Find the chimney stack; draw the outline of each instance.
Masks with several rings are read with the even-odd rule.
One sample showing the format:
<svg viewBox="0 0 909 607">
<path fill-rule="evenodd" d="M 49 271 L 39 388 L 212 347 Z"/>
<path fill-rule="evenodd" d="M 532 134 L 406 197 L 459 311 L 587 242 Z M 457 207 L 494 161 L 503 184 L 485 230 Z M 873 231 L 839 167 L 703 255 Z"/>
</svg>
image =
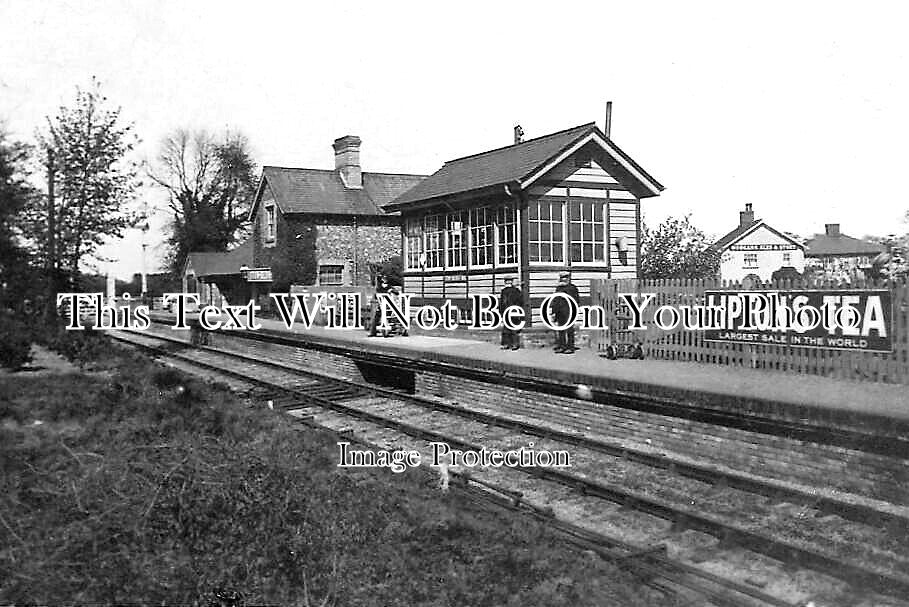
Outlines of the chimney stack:
<svg viewBox="0 0 909 607">
<path fill-rule="evenodd" d="M 740 212 L 740 227 L 745 227 L 743 226 L 749 225 L 754 222 L 754 214 L 751 203 L 745 203 L 745 210 Z"/>
<path fill-rule="evenodd" d="M 840 237 L 840 224 L 836 223 L 825 224 L 826 235 L 830 237 Z"/>
<path fill-rule="evenodd" d="M 362 189 L 362 176 L 359 158 L 359 148 L 362 140 L 358 137 L 353 135 L 348 135 L 343 137 L 336 139 L 333 144 L 335 156 L 335 168 L 339 173 L 346 187 L 354 189 Z"/>
<path fill-rule="evenodd" d="M 607 139 L 611 138 L 612 107 L 612 101 L 607 101 L 606 106 L 606 114 L 604 126 L 604 133 Z"/>
<path fill-rule="evenodd" d="M 514 144 L 519 144 L 523 142 L 524 132 L 522 128 L 519 124 L 514 126 Z"/>
</svg>

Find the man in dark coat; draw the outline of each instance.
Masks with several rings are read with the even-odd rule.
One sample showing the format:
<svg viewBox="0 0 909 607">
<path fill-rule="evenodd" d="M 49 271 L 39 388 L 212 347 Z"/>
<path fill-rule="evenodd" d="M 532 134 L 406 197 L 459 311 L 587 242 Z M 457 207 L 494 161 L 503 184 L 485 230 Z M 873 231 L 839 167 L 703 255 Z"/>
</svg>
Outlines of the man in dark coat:
<svg viewBox="0 0 909 607">
<path fill-rule="evenodd" d="M 508 276 L 504 280 L 506 286 L 501 290 L 499 298 L 499 312 L 504 315 L 506 309 L 512 306 L 523 307 L 523 295 L 520 289 L 514 286 L 514 277 Z M 517 350 L 520 348 L 520 332 L 507 328 L 503 322 L 501 333 L 501 347 L 504 351 L 506 349 Z"/>
<path fill-rule="evenodd" d="M 371 317 L 369 337 L 376 337 L 377 335 L 378 326 L 381 316 L 381 309 L 379 299 L 379 294 L 388 292 L 389 286 L 387 279 L 383 276 L 377 285 L 375 294 L 371 303 L 370 315 Z"/>
<path fill-rule="evenodd" d="M 556 353 L 572 354 L 576 351 L 575 342 L 575 330 L 573 324 L 567 328 L 557 332 L 557 341 L 555 349 Z M 563 293 L 577 304 L 579 303 L 579 295 L 577 287 L 571 283 L 569 272 L 562 272 L 559 276 L 559 284 L 554 291 L 558 293 Z M 562 296 L 553 300 L 552 311 L 556 324 L 563 324 L 571 318 L 570 304 Z"/>
</svg>

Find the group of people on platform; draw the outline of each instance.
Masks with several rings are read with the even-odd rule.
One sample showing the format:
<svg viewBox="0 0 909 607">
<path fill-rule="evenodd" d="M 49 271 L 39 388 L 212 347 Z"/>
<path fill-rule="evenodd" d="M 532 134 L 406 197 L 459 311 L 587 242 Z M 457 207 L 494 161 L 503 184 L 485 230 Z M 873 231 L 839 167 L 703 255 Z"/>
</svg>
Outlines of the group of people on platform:
<svg viewBox="0 0 909 607">
<path fill-rule="evenodd" d="M 510 306 L 523 306 L 524 297 L 520 288 L 516 286 L 514 277 L 509 276 L 504 279 L 505 286 L 500 293 L 499 300 L 499 312 L 503 313 Z M 556 331 L 556 343 L 554 351 L 561 354 L 572 354 L 579 349 L 575 345 L 575 329 L 573 324 L 562 330 Z M 563 293 L 577 304 L 579 303 L 579 293 L 577 288 L 571 281 L 571 276 L 569 272 L 565 271 L 559 274 L 559 282 L 555 289 L 556 293 Z M 565 325 L 570 318 L 571 312 L 569 304 L 565 298 L 558 298 L 553 301 L 551 311 L 556 325 Z M 520 332 L 508 328 L 503 325 L 501 335 L 501 349 L 506 350 L 520 350 Z"/>
<path fill-rule="evenodd" d="M 515 285 L 515 279 L 512 275 L 504 278 L 505 286 L 499 294 L 499 312 L 504 314 L 505 310 L 513 306 L 524 307 L 524 295 L 520 288 Z M 554 351 L 561 354 L 572 354 L 579 349 L 575 345 L 575 327 L 571 325 L 565 329 L 556 332 L 556 343 Z M 555 289 L 556 293 L 563 293 L 577 304 L 579 303 L 579 293 L 577 287 L 571 283 L 571 277 L 570 272 L 564 271 L 559 274 L 559 282 Z M 556 298 L 551 307 L 553 319 L 557 325 L 563 325 L 569 320 L 571 313 L 570 305 L 565 298 Z M 513 330 L 503 325 L 501 332 L 501 350 L 517 350 L 521 349 L 520 336 L 520 330 Z M 393 286 L 389 286 L 388 280 L 383 277 L 376 289 L 377 293 L 388 293 L 394 296 L 400 294 L 400 288 Z M 376 336 L 379 319 L 379 310 L 375 306 L 371 313 L 370 336 Z"/>
</svg>

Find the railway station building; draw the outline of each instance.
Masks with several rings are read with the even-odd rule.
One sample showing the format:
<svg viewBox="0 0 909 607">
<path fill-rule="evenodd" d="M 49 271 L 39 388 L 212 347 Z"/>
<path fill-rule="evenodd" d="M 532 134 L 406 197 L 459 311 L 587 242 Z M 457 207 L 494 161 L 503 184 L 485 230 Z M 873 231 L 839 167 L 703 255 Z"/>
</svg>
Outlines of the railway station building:
<svg viewBox="0 0 909 607">
<path fill-rule="evenodd" d="M 525 141 L 516 136 L 515 144 L 446 162 L 439 170 L 383 207 L 387 213 L 401 213 L 405 292 L 412 294 L 412 305 L 440 305 L 447 300 L 467 311 L 470 295 L 497 293 L 504 287 L 504 277 L 513 276 L 521 283 L 526 306 L 537 310 L 543 298 L 554 291 L 560 271 L 570 271 L 584 303 L 588 303 L 591 278 L 636 278 L 640 267 L 640 200 L 658 195 L 665 188 L 614 143 L 593 122 Z"/>
<path fill-rule="evenodd" d="M 364 172 L 360 165 L 360 137 L 349 135 L 333 141 L 335 169 L 323 169 L 265 166 L 248 218 L 251 225 L 251 237 L 236 252 L 216 253 L 189 253 L 184 271 L 184 289 L 199 293 L 203 303 L 224 303 L 224 299 L 243 302 L 253 299 L 264 305 L 268 304 L 267 294 L 272 291 L 288 292 L 296 287 L 324 290 L 366 290 L 374 278 L 371 268 L 401 254 L 399 214 L 384 210 L 383 206 L 419 183 L 425 175 Z"/>
<path fill-rule="evenodd" d="M 249 298 L 250 287 L 244 275 L 252 262 L 252 241 L 248 240 L 228 252 L 193 252 L 189 253 L 183 267 L 182 278 L 182 288 L 184 293 L 195 293 L 199 295 L 200 305 L 212 305 L 221 306 L 227 303 L 241 303 Z"/>
<path fill-rule="evenodd" d="M 369 286 L 371 279 L 370 266 L 400 255 L 400 217 L 382 207 L 419 183 L 425 176 L 419 175 L 363 172 L 360 163 L 360 137 L 349 135 L 336 139 L 333 144 L 335 166 L 334 170 L 265 166 L 249 217 L 252 227 L 253 256 L 251 269 L 264 284 L 262 288 L 276 287 L 284 291 L 292 284 L 328 287 Z"/>
</svg>

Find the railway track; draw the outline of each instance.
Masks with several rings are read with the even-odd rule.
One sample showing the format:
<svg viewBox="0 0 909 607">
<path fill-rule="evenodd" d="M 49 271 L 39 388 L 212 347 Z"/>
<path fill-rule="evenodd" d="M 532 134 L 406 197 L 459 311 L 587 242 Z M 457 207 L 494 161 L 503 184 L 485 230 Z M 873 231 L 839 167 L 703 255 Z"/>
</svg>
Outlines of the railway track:
<svg viewBox="0 0 909 607">
<path fill-rule="evenodd" d="M 310 373 L 271 361 L 209 348 L 195 349 L 189 353 L 167 352 L 160 344 L 186 349 L 187 342 L 161 336 L 119 334 L 116 338 L 236 380 L 249 382 L 275 395 L 284 395 L 276 407 L 310 416 L 312 407 L 374 426 L 373 435 L 378 427 L 391 430 L 425 442 L 440 441 L 465 450 L 477 450 L 483 446 L 474 441 L 475 437 L 493 438 L 506 446 L 529 436 L 557 445 L 570 445 L 584 450 L 582 460 L 589 460 L 578 472 L 529 467 L 520 470 L 542 481 L 568 487 L 587 496 L 601 498 L 672 522 L 675 528 L 695 529 L 721 539 L 723 546 L 737 545 L 787 563 L 810 567 L 863 588 L 891 594 L 909 592 L 909 582 L 901 576 L 843 560 L 804 545 L 783 540 L 726 517 L 681 505 L 681 500 L 634 490 L 596 469 L 604 467 L 603 458 L 614 458 L 610 465 L 638 467 L 633 476 L 660 473 L 656 481 L 669 487 L 680 476 L 687 482 L 709 484 L 710 491 L 745 492 L 811 504 L 821 516 L 831 511 L 855 520 L 871 515 L 886 518 L 890 515 L 833 500 L 819 502 L 816 496 L 778 486 L 769 487 L 750 478 L 673 461 L 646 453 L 615 452 L 615 446 L 529 423 L 474 411 L 428 399 Z M 703 592 L 715 601 L 732 593 L 754 602 L 779 605 L 789 604 L 744 584 L 730 585 L 715 576 L 708 585 L 723 587 L 718 599 L 716 588 Z M 569 530 L 589 544 L 601 545 L 609 539 L 576 526 Z M 687 577 L 703 575 L 703 570 L 672 560 L 662 565 L 677 573 L 682 567 Z M 492 489 L 514 501 L 516 491 L 497 483 Z M 543 517 L 543 512 L 518 499 L 522 506 Z M 422 412 L 433 417 L 431 423 L 418 423 Z M 626 554 L 637 554 L 641 549 L 624 545 Z M 647 562 L 666 557 L 646 553 Z M 337 429 L 345 430 L 344 421 L 332 420 Z M 683 483 L 676 492 L 691 491 Z M 888 526 L 906 521 L 888 521 Z"/>
<path fill-rule="evenodd" d="M 756 414 L 741 414 L 691 403 L 681 407 L 676 400 L 613 390 L 602 390 L 592 387 L 589 401 L 635 411 L 678 418 L 791 439 L 857 450 L 889 457 L 906 457 L 909 452 L 909 436 L 882 434 L 880 429 L 843 428 L 767 417 Z M 472 366 L 427 359 L 423 360 L 387 352 L 378 353 L 311 338 L 303 342 L 296 336 L 268 329 L 245 333 L 241 336 L 246 340 L 295 347 L 344 356 L 356 361 L 415 371 L 425 371 L 528 390 L 548 395 L 575 398 L 575 387 L 543 378 L 511 374 L 495 369 L 479 369 Z M 169 327 L 173 321 L 152 317 L 152 323 Z"/>
</svg>

